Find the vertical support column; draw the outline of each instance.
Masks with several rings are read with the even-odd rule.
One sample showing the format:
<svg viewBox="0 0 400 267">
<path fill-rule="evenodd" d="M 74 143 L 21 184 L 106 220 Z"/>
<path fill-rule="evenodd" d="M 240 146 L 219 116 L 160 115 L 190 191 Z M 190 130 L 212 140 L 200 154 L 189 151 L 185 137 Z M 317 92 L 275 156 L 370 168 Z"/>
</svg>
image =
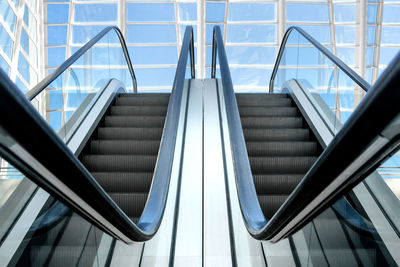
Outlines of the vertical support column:
<svg viewBox="0 0 400 267">
<path fill-rule="evenodd" d="M 365 78 L 366 60 L 366 24 L 367 26 L 366 19 L 366 1 L 361 1 L 357 3 L 358 9 L 358 23 L 359 21 L 358 28 L 359 26 L 358 33 L 359 33 L 356 40 L 358 39 L 358 48 L 359 50 L 357 54 L 359 58 L 358 59 L 358 73 L 361 77 Z M 354 108 L 356 108 L 361 101 L 364 95 L 364 91 L 357 85 L 355 85 L 354 96 Z"/>
<path fill-rule="evenodd" d="M 197 79 L 201 79 L 205 78 L 205 38 L 206 30 L 205 26 L 206 16 L 205 8 L 206 3 L 205 0 L 198 0 L 197 3 L 197 16 L 198 20 L 197 29 L 197 60 L 198 64 L 197 73 Z"/>
<path fill-rule="evenodd" d="M 278 16 L 277 20 L 278 26 L 278 48 L 280 47 L 285 33 L 286 31 L 286 1 L 284 0 L 278 0 L 278 10 L 277 12 Z"/>
<path fill-rule="evenodd" d="M 126 18 L 127 20 L 126 13 L 126 9 L 127 7 L 126 0 L 119 0 L 118 5 L 118 27 L 121 31 L 126 41 Z"/>
</svg>

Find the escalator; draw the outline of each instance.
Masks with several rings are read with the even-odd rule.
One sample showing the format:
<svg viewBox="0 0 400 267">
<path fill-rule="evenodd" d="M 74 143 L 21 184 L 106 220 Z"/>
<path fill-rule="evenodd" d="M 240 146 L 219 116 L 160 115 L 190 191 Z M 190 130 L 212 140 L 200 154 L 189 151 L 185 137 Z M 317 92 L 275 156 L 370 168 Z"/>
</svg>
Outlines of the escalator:
<svg viewBox="0 0 400 267">
<path fill-rule="evenodd" d="M 237 101 L 248 155 L 258 199 L 265 217 L 269 220 L 284 202 L 301 180 L 320 154 L 321 148 L 318 143 L 307 123 L 302 117 L 300 112 L 288 94 L 236 94 Z"/>
</svg>

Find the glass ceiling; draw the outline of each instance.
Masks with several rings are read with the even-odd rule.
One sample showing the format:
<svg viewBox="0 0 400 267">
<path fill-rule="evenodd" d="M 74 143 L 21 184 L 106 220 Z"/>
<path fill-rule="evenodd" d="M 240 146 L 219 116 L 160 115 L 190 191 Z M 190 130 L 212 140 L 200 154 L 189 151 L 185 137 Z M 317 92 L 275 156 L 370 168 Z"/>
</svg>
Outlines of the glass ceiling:
<svg viewBox="0 0 400 267">
<path fill-rule="evenodd" d="M 279 46 L 286 28 L 292 25 L 299 25 L 321 42 L 370 82 L 373 82 L 398 50 L 400 43 L 400 1 L 359 1 L 333 0 L 319 1 L 312 0 L 266 1 L 185 1 L 87 0 L 48 0 L 45 6 L 47 38 L 46 43 L 47 60 L 46 69 L 50 72 L 104 27 L 108 25 L 118 25 L 124 33 L 137 76 L 139 90 L 170 90 L 172 83 L 185 25 L 193 25 L 195 30 L 197 78 L 210 77 L 212 30 L 214 25 L 220 25 L 223 32 L 234 84 L 236 90 L 265 90 L 267 86 Z"/>
</svg>

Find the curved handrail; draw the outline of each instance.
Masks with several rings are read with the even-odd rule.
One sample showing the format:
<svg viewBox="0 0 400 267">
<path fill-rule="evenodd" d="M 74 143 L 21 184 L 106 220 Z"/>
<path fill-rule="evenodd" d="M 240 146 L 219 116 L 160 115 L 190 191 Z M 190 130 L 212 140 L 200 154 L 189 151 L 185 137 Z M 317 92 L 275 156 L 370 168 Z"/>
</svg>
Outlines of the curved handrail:
<svg viewBox="0 0 400 267">
<path fill-rule="evenodd" d="M 44 120 L 12 82 L 5 73 L 0 70 L 0 121 L 0 154 L 7 160 L 33 181 L 63 202 L 94 225 L 118 239 L 128 243 L 144 241 L 148 240 L 154 236 L 160 226 L 167 200 L 178 126 L 188 55 L 190 51 L 192 79 L 195 74 L 193 28 L 187 25 L 182 46 L 168 108 L 152 184 L 144 210 L 137 224 L 133 223 L 108 195 L 82 164 Z M 27 136 L 27 129 L 29 129 L 29 139 Z"/>
<path fill-rule="evenodd" d="M 274 82 L 280 63 L 282 56 L 286 46 L 287 41 L 292 31 L 296 31 L 300 34 L 318 49 L 322 53 L 327 57 L 341 70 L 345 73 L 366 92 L 370 89 L 371 85 L 367 82 L 354 71 L 350 68 L 341 60 L 325 47 L 317 41 L 314 38 L 301 28 L 296 26 L 290 26 L 287 30 L 283 38 L 274 67 L 270 80 L 269 87 L 269 92 L 273 93 Z"/>
<path fill-rule="evenodd" d="M 115 26 L 108 26 L 101 31 L 94 37 L 78 50 L 70 57 L 65 61 L 53 72 L 47 76 L 35 86 L 24 95 L 30 100 L 34 99 L 35 97 L 45 89 L 56 79 L 63 73 L 83 55 L 108 33 L 112 30 L 114 30 L 118 36 L 131 75 L 133 83 L 133 87 L 135 94 L 137 91 L 137 83 L 133 68 L 127 48 L 125 40 L 119 28 Z"/>
<path fill-rule="evenodd" d="M 400 99 L 400 90 L 395 90 L 400 82 L 400 52 L 395 58 L 361 102 L 341 130 L 334 138 L 294 190 L 270 220 L 267 221 L 260 207 L 255 189 L 242 129 L 241 123 L 220 28 L 214 26 L 212 68 L 216 70 L 216 54 L 218 53 L 230 138 L 234 164 L 239 203 L 247 230 L 255 238 L 261 240 L 270 240 L 275 242 L 294 233 L 319 214 L 370 174 L 382 160 L 399 148 L 400 138 L 399 122 L 390 128 L 391 123 L 395 122 L 396 117 L 399 113 L 398 106 Z M 215 70 L 211 75 L 215 79 Z"/>
</svg>

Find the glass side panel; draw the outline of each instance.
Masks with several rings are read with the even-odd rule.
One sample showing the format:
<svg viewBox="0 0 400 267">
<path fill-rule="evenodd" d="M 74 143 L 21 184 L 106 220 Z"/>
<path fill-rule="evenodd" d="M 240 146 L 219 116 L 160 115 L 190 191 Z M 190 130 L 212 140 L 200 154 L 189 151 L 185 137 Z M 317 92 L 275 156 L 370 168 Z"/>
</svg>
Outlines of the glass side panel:
<svg viewBox="0 0 400 267">
<path fill-rule="evenodd" d="M 95 102 L 97 98 L 96 94 L 108 84 L 111 79 L 116 79 L 122 82 L 128 90 L 133 90 L 133 82 L 122 47 L 116 32 L 111 30 L 91 48 L 78 58 L 78 60 L 59 76 L 40 94 L 31 103 L 46 103 L 46 107 L 38 107 L 38 109 L 45 117 L 53 129 L 58 131 L 64 141 L 68 141 L 73 129 L 79 124 L 87 109 Z M 58 57 L 53 57 L 49 64 L 52 66 L 57 66 L 62 63 L 65 56 L 65 47 L 52 47 L 48 50 L 56 50 Z M 72 53 L 74 53 L 81 47 L 72 47 Z"/>
<path fill-rule="evenodd" d="M 398 234 L 400 227 L 400 217 L 398 213 L 400 208 L 399 195 L 400 184 L 398 180 L 400 161 L 400 155 L 397 153 L 388 159 L 374 172 L 345 196 L 318 217 L 311 223 L 292 237 L 292 246 L 300 250 L 302 254 L 297 256 L 300 262 L 306 261 L 303 257 L 309 257 L 313 266 L 397 266 L 396 262 L 400 244 L 400 238 Z M 331 131 L 332 135 L 336 135 L 350 117 L 361 101 L 365 93 L 353 80 L 325 55 L 294 29 L 288 38 L 273 85 L 275 89 L 283 91 L 291 84 L 300 87 Z M 354 62 L 354 51 L 347 51 L 348 47 L 343 47 L 338 51 L 338 56 L 347 64 Z"/>
<path fill-rule="evenodd" d="M 0 251 L 8 253 L 2 253 L 2 265 L 15 266 L 104 266 L 111 256 L 110 252 L 115 243 L 114 239 L 89 223 L 62 203 L 51 196 L 28 179 L 8 164 L 6 173 L 3 167 L 0 171 L 0 219 Z"/>
</svg>

